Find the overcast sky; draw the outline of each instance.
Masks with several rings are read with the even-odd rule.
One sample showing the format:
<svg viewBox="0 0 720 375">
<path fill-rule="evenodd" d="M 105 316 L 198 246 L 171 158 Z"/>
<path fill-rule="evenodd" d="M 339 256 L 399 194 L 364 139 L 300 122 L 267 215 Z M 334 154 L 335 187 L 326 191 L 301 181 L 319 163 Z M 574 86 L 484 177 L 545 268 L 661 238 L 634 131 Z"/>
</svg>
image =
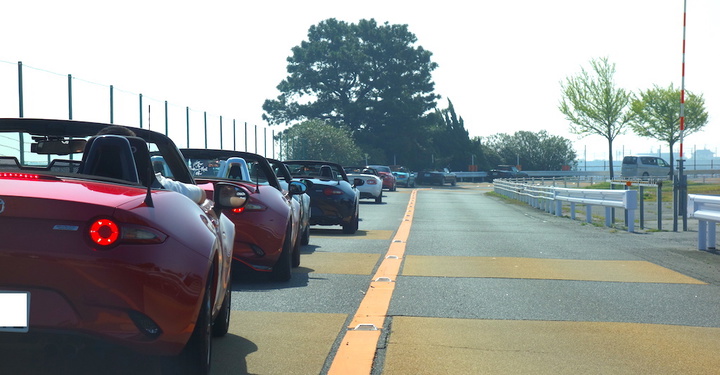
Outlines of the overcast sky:
<svg viewBox="0 0 720 375">
<path fill-rule="evenodd" d="M 161 113 L 161 102 L 167 100 L 172 108 L 205 111 L 224 120 L 263 126 L 261 103 L 279 94 L 275 87 L 286 75 L 286 60 L 292 48 L 306 39 L 309 27 L 331 17 L 350 22 L 373 18 L 380 23 L 406 24 L 418 39 L 417 44 L 432 52 L 438 67 L 433 73 L 436 91 L 442 98 L 438 107 L 445 108 L 450 98 L 471 136 L 546 130 L 574 141 L 580 158 L 603 159 L 607 157 L 607 141 L 597 134 L 581 139 L 570 133 L 568 123 L 557 109 L 561 97 L 560 82 L 588 67 L 592 58 L 606 57 L 617 66 L 616 85 L 630 91 L 645 90 L 656 84 L 665 87 L 672 83 L 680 87 L 682 75 L 683 0 L 524 0 L 476 1 L 458 0 L 432 1 L 367 0 L 362 2 L 313 0 L 297 1 L 183 1 L 125 0 L 117 2 L 68 0 L 4 1 L 0 7 L 0 117 L 17 117 L 17 62 L 39 70 L 25 70 L 26 117 L 67 117 L 67 73 L 76 78 L 77 96 L 82 96 L 84 86 L 97 86 L 90 96 L 101 97 L 108 94 L 102 85 L 116 87 L 119 102 L 124 94 L 144 93 L 154 113 Z M 707 148 L 717 153 L 720 141 L 720 4 L 718 0 L 687 0 L 686 88 L 705 97 L 710 119 L 705 132 L 685 138 L 685 152 Z M 614 144 L 618 154 L 668 151 L 665 144 L 628 135 L 619 137 Z M 116 123 L 137 124 L 137 104 L 129 105 L 126 114 L 116 113 Z M 105 113 L 98 119 L 76 101 L 76 119 L 108 121 Z M 32 96 L 52 95 L 61 99 L 51 105 Z M 185 121 L 172 121 L 170 127 L 184 132 Z M 54 82 L 52 89 L 45 89 L 43 76 Z"/>
</svg>

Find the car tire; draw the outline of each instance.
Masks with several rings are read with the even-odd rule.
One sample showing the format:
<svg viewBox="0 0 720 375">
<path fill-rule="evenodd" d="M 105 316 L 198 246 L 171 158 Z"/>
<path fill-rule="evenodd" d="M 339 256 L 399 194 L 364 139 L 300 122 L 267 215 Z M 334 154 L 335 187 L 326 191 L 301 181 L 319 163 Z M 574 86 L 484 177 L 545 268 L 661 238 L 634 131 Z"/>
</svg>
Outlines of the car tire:
<svg viewBox="0 0 720 375">
<path fill-rule="evenodd" d="M 377 204 L 381 204 L 382 202 L 382 191 L 375 199 L 375 203 Z"/>
<path fill-rule="evenodd" d="M 352 219 L 350 223 L 347 223 L 342 225 L 343 231 L 343 233 L 348 234 L 355 234 L 357 231 L 359 227 L 359 214 L 356 209 L 356 212 L 353 219 Z"/>
<path fill-rule="evenodd" d="M 202 302 L 194 330 L 185 347 L 177 358 L 168 364 L 163 369 L 163 374 L 205 375 L 209 374 L 212 354 L 212 303 L 211 299 L 212 289 L 213 272 L 211 271 L 209 275 Z"/>
<path fill-rule="evenodd" d="M 297 240 L 296 238 L 295 244 L 293 247 L 291 263 L 291 268 L 296 268 L 300 266 L 301 256 L 300 250 L 299 246 L 302 239 L 298 238 Z"/>
<path fill-rule="evenodd" d="M 452 180 L 454 181 L 451 181 L 451 186 L 456 186 L 456 180 Z"/>
<path fill-rule="evenodd" d="M 290 280 L 292 272 L 292 232 L 288 227 L 283 245 L 282 251 L 271 272 L 271 279 L 275 281 L 285 282 Z"/>
<path fill-rule="evenodd" d="M 310 228 L 309 224 L 307 225 L 306 225 L 304 230 L 301 236 L 301 245 L 307 245 L 309 244 L 310 232 Z"/>
<path fill-rule="evenodd" d="M 231 305 L 232 291 L 229 284 L 225 294 L 225 297 L 219 312 L 215 319 L 213 323 L 212 333 L 213 337 L 222 337 L 226 335 L 229 330 L 231 309 Z"/>
</svg>

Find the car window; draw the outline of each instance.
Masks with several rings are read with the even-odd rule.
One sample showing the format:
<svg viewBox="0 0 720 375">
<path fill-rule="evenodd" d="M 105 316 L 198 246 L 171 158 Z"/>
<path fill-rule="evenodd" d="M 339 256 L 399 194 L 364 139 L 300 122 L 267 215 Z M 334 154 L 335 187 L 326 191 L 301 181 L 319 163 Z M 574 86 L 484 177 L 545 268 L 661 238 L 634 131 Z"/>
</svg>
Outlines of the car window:
<svg viewBox="0 0 720 375">
<path fill-rule="evenodd" d="M 623 160 L 623 164 L 637 164 L 637 159 L 636 157 L 626 156 Z"/>
<path fill-rule="evenodd" d="M 657 165 L 657 159 L 653 157 L 641 157 L 641 163 L 647 165 Z"/>
</svg>

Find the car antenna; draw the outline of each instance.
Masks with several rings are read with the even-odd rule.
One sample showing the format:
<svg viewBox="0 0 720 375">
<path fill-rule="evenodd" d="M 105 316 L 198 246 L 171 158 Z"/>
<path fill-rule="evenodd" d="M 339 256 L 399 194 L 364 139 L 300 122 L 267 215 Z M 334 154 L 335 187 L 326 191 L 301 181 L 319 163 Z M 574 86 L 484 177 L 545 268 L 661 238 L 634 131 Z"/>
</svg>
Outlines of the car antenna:
<svg viewBox="0 0 720 375">
<path fill-rule="evenodd" d="M 256 175 L 255 188 L 256 193 L 260 194 L 259 183 L 259 164 L 256 160 L 255 165 L 255 171 Z"/>
<path fill-rule="evenodd" d="M 147 185 L 146 196 L 144 202 L 148 207 L 154 207 L 154 204 L 152 199 L 151 192 L 152 181 L 154 177 L 154 172 L 152 167 L 152 163 L 149 163 L 148 166 L 147 170 L 147 174 L 146 185 Z"/>
</svg>

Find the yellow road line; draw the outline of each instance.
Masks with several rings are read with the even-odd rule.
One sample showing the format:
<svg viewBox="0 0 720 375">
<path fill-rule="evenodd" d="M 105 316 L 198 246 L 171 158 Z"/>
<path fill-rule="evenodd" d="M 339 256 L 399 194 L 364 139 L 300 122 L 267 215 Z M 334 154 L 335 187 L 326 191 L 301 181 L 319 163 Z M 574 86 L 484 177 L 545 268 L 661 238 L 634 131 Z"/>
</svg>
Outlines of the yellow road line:
<svg viewBox="0 0 720 375">
<path fill-rule="evenodd" d="M 394 317 L 383 369 L 388 374 L 690 374 L 717 374 L 720 367 L 720 328 L 678 326 L 658 324 L 599 322 L 542 321 L 490 320 L 412 317 Z"/>
<path fill-rule="evenodd" d="M 365 275 L 370 275 L 378 261 L 379 255 L 368 253 L 341 253 L 319 252 L 318 251 L 308 254 L 302 254 L 301 266 L 293 271 L 297 273 L 315 273 L 338 274 Z"/>
<path fill-rule="evenodd" d="M 387 252 L 384 259 L 375 274 L 369 288 L 358 309 L 339 347 L 328 372 L 329 375 L 339 375 L 370 374 L 378 341 L 387 313 L 394 289 L 395 281 L 398 275 L 405 251 L 405 247 L 410 231 L 417 194 L 418 190 L 414 189 L 411 194 L 405 215 Z"/>
<path fill-rule="evenodd" d="M 435 256 L 408 256 L 405 260 L 403 271 L 403 276 L 456 277 L 474 277 L 497 278 L 573 280 L 588 281 L 651 283 L 706 284 L 706 283 L 652 263 L 644 261 L 612 260 L 589 260 L 495 257 Z"/>
</svg>

